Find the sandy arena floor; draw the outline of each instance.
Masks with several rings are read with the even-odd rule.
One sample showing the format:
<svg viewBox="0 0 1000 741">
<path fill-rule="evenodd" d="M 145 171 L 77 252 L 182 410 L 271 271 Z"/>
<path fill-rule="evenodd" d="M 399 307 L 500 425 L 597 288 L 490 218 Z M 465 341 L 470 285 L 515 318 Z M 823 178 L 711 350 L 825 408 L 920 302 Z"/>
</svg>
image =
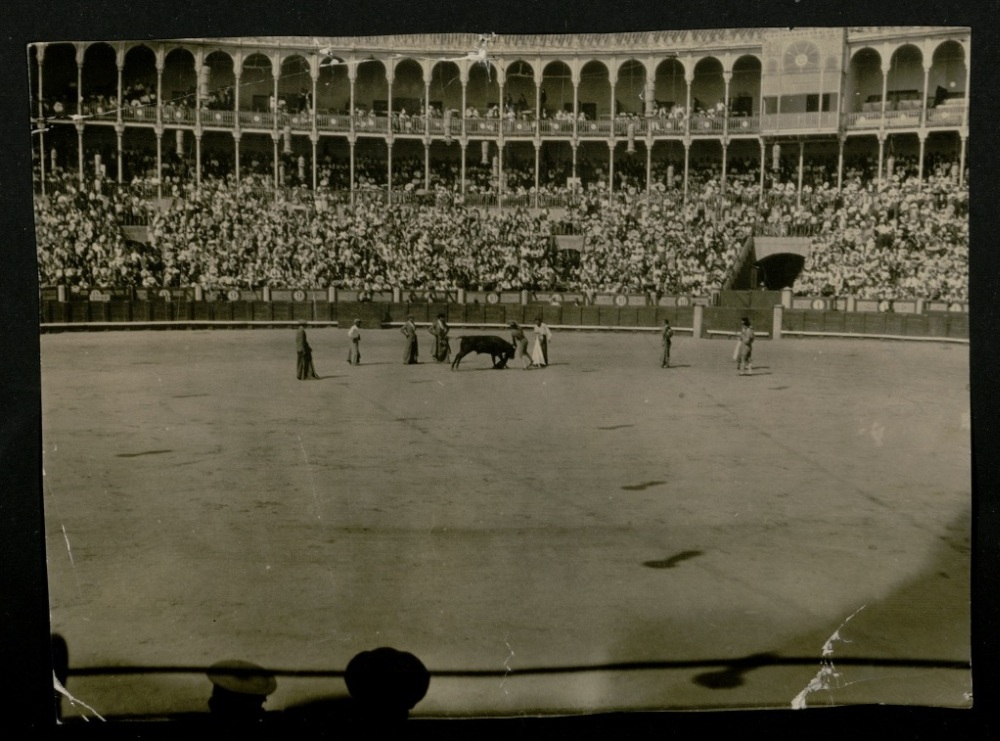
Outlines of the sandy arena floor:
<svg viewBox="0 0 1000 741">
<path fill-rule="evenodd" d="M 674 369 L 660 370 L 656 334 L 556 332 L 545 370 L 491 370 L 486 356 L 468 356 L 457 373 L 430 360 L 430 336 L 421 330 L 422 365 L 404 367 L 398 331 L 364 331 L 361 367 L 346 365 L 346 329 L 310 328 L 319 381 L 296 381 L 293 330 L 135 331 L 43 335 L 44 492 L 53 629 L 69 642 L 72 695 L 105 717 L 204 710 L 210 686 L 201 670 L 221 658 L 244 658 L 280 672 L 271 711 L 346 692 L 340 673 L 354 653 L 386 644 L 415 653 L 432 672 L 432 686 L 414 716 L 660 709 L 789 707 L 817 675 L 831 635 L 832 686 L 804 696 L 808 705 L 873 703 L 970 707 L 970 454 L 967 344 L 790 339 L 757 342 L 755 377 L 737 377 L 728 340 L 674 339 Z M 67 716 L 95 714 L 82 705 L 66 704 Z"/>
</svg>

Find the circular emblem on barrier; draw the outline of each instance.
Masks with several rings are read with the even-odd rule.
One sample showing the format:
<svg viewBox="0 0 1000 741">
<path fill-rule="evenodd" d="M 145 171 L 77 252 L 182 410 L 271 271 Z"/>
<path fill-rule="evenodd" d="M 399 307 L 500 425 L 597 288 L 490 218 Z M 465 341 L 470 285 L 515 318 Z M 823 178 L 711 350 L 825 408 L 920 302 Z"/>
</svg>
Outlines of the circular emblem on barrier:
<svg viewBox="0 0 1000 741">
<path fill-rule="evenodd" d="M 93 289 L 89 294 L 89 300 L 94 301 L 100 301 L 103 299 L 103 295 L 101 291 L 97 289 Z"/>
<path fill-rule="evenodd" d="M 614 301 L 615 305 L 619 307 L 625 307 L 628 303 L 628 297 L 624 295 L 620 294 L 614 297 Z"/>
<path fill-rule="evenodd" d="M 553 293 L 550 298 L 551 303 L 556 304 L 561 304 L 563 301 L 563 296 L 559 293 Z"/>
<path fill-rule="evenodd" d="M 963 308 L 962 304 L 956 302 L 951 304 L 948 309 L 951 312 L 962 312 Z"/>
<path fill-rule="evenodd" d="M 826 302 L 822 299 L 814 299 L 811 305 L 812 309 L 817 310 L 822 310 L 826 308 Z"/>
<path fill-rule="evenodd" d="M 235 289 L 231 289 L 227 294 L 227 298 L 231 301 L 236 301 L 240 299 L 240 292 Z"/>
<path fill-rule="evenodd" d="M 891 309 L 891 305 L 890 301 L 886 300 L 881 300 L 878 305 L 879 312 L 887 312 Z"/>
<path fill-rule="evenodd" d="M 162 289 L 158 292 L 158 296 L 168 301 L 171 299 L 172 295 L 169 289 Z"/>
<path fill-rule="evenodd" d="M 677 298 L 677 306 L 685 307 L 690 305 L 690 300 L 687 296 L 682 296 Z"/>
<path fill-rule="evenodd" d="M 296 301 L 306 301 L 306 292 L 300 289 L 293 291 L 292 297 Z"/>
<path fill-rule="evenodd" d="M 498 304 L 500 301 L 500 295 L 497 293 L 489 293 L 486 297 L 487 303 L 492 304 Z"/>
</svg>

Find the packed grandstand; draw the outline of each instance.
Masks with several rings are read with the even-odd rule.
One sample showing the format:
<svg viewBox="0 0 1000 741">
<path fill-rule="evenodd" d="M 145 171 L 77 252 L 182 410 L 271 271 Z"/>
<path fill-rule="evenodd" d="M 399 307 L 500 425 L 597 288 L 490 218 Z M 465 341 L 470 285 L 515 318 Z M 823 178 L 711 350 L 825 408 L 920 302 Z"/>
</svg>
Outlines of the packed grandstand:
<svg viewBox="0 0 1000 741">
<path fill-rule="evenodd" d="M 418 56 L 447 53 L 428 38 L 398 38 L 400 53 L 375 60 L 388 41 L 373 39 L 364 57 L 260 38 L 229 49 L 223 41 L 45 45 L 35 50 L 35 212 L 40 284 L 80 289 L 133 287 L 418 289 L 545 290 L 702 296 L 729 286 L 748 238 L 759 235 L 807 237 L 806 260 L 790 288 L 799 295 L 968 300 L 967 35 L 958 29 L 816 29 L 817 39 L 767 29 L 643 36 L 631 44 L 655 46 L 662 59 L 647 66 L 621 56 L 617 34 L 583 39 L 592 46 L 585 57 L 542 36 L 513 42 L 468 39 L 487 61 Z M 393 88 L 360 73 L 363 68 L 402 70 L 412 61 L 424 72 L 423 96 L 393 98 Z M 338 113 L 321 91 L 324 81 L 347 86 L 349 104 Z M 847 82 L 821 74 L 832 58 L 847 71 Z M 181 90 L 164 100 L 164 77 L 174 75 Z M 882 64 L 874 42 L 891 47 L 888 72 Z M 307 86 L 285 70 L 305 64 Z M 774 75 L 768 56 L 783 57 L 787 67 Z M 600 58 L 607 79 L 587 82 Z M 459 74 L 453 90 L 440 77 L 453 67 Z M 573 93 L 554 92 L 565 71 Z M 228 70 L 218 71 L 222 52 L 232 54 Z M 575 235 L 571 248 L 557 240 L 556 235 Z M 112 51 L 111 76 L 100 73 Z"/>
</svg>

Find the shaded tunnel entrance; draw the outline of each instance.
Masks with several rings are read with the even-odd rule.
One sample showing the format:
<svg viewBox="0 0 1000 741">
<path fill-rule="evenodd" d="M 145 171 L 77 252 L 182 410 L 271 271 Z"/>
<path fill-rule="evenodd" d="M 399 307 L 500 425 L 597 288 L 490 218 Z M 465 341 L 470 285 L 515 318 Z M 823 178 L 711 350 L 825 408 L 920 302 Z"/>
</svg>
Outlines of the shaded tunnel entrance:
<svg viewBox="0 0 1000 741">
<path fill-rule="evenodd" d="M 791 287 L 804 267 L 805 257 L 799 254 L 785 253 L 779 253 L 770 255 L 759 260 L 754 264 L 753 269 L 756 274 L 754 284 L 758 286 L 763 285 L 769 290 L 781 290 L 787 287 Z"/>
</svg>

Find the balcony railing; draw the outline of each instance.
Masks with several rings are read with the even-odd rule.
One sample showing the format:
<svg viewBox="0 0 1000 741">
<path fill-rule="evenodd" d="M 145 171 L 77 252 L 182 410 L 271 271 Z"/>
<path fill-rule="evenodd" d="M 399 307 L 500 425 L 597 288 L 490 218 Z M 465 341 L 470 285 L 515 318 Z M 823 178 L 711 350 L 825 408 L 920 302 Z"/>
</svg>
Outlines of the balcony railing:
<svg viewBox="0 0 1000 741">
<path fill-rule="evenodd" d="M 580 136 L 603 136 L 607 137 L 611 134 L 613 126 L 613 121 L 609 120 L 588 120 L 578 122 L 578 131 Z"/>
<path fill-rule="evenodd" d="M 836 129 L 838 120 L 838 113 L 830 111 L 824 112 L 783 113 L 771 114 L 765 114 L 761 116 L 761 130 L 770 132 L 779 131 L 821 129 Z"/>
<path fill-rule="evenodd" d="M 758 133 L 760 129 L 760 119 L 756 116 L 734 116 L 728 118 L 728 132 L 732 135 Z"/>
<path fill-rule="evenodd" d="M 157 115 L 155 106 L 128 106 L 122 109 L 122 119 L 125 121 L 132 121 L 146 123 L 155 123 L 157 119 Z"/>
<path fill-rule="evenodd" d="M 499 131 L 501 123 L 499 119 L 489 119 L 475 118 L 473 119 L 466 119 L 466 130 L 469 135 L 496 135 Z"/>
<path fill-rule="evenodd" d="M 317 129 L 325 131 L 337 131 L 346 132 L 351 130 L 351 116 L 346 114 L 317 114 Z M 354 125 L 356 131 L 362 133 L 386 133 L 388 129 L 388 118 L 384 116 L 355 116 Z"/>
<path fill-rule="evenodd" d="M 965 111 L 965 105 L 946 105 L 928 110 L 927 115 L 927 126 L 957 126 L 961 125 L 964 119 Z"/>
<path fill-rule="evenodd" d="M 89 116 L 92 120 L 113 122 L 117 120 L 117 114 L 114 106 L 107 111 L 103 105 L 99 106 L 89 105 L 85 103 L 82 110 L 83 114 Z"/>
<path fill-rule="evenodd" d="M 882 124 L 882 115 L 878 112 L 854 112 L 843 115 L 843 124 L 845 128 L 850 129 L 879 128 Z"/>
<path fill-rule="evenodd" d="M 628 137 L 631 129 L 634 138 L 684 136 L 688 121 L 659 117 L 605 118 L 598 120 L 572 121 L 451 117 L 426 119 L 416 116 L 402 118 L 368 114 L 354 117 L 353 130 L 360 134 L 387 134 L 391 125 L 396 134 L 456 138 L 464 133 L 474 138 L 503 136 L 507 138 L 533 138 L 537 132 L 544 137 L 573 137 L 574 127 L 580 137 Z M 697 136 L 722 136 L 727 126 L 729 135 L 836 129 L 838 114 L 834 112 L 810 112 L 737 116 L 696 115 L 690 119 L 690 134 Z M 289 128 L 299 134 L 312 131 L 314 117 L 309 111 L 276 114 L 268 112 L 202 109 L 200 115 L 202 125 L 209 128 L 234 128 L 238 117 L 240 128 L 268 130 Z M 865 130 L 915 128 L 920 127 L 923 111 L 917 106 L 910 105 L 894 110 L 865 110 L 840 115 L 840 123 L 844 130 Z M 926 127 L 959 127 L 965 119 L 966 103 L 962 100 L 926 109 Z M 347 133 L 352 130 L 352 117 L 347 114 L 316 113 L 315 128 L 323 132 Z M 157 108 L 151 105 L 123 107 L 120 112 L 122 120 L 128 123 L 153 125 L 157 122 Z M 166 106 L 162 110 L 162 123 L 166 125 L 196 125 L 199 113 L 193 108 Z M 87 121 L 115 122 L 119 112 L 84 109 L 89 111 Z M 69 116 L 55 120 L 70 123 Z"/>
<path fill-rule="evenodd" d="M 720 135 L 724 130 L 724 117 L 720 116 L 700 116 L 696 115 L 691 119 L 690 130 L 692 135 L 701 134 L 705 134 Z"/>
<path fill-rule="evenodd" d="M 663 118 L 653 118 L 648 120 L 648 127 L 654 136 L 661 135 L 683 135 L 685 132 L 685 122 L 682 120 Z"/>
<path fill-rule="evenodd" d="M 539 122 L 540 131 L 543 136 L 558 136 L 571 137 L 573 133 L 573 122 L 564 120 L 560 121 L 548 119 L 544 119 Z"/>
<path fill-rule="evenodd" d="M 196 124 L 196 113 L 195 109 L 175 107 L 165 107 L 163 110 L 163 122 L 166 124 L 174 123 L 175 124 Z"/>
<path fill-rule="evenodd" d="M 504 121 L 504 130 L 505 136 L 518 138 L 527 137 L 533 137 L 536 130 L 536 126 L 534 121 L 520 119 L 522 120 L 508 120 Z"/>
<path fill-rule="evenodd" d="M 238 115 L 241 128 L 255 128 L 270 129 L 274 127 L 274 115 L 266 112 L 252 111 L 240 111 Z"/>
<path fill-rule="evenodd" d="M 203 126 L 210 126 L 233 127 L 235 120 L 235 112 L 227 110 L 216 110 L 206 109 L 201 112 L 201 118 Z"/>
<path fill-rule="evenodd" d="M 295 131 L 310 131 L 312 128 L 312 115 L 307 111 L 293 114 L 282 114 L 281 119 L 283 125 Z"/>
<path fill-rule="evenodd" d="M 887 111 L 885 114 L 885 123 L 886 127 L 897 128 L 908 127 L 917 128 L 920 124 L 921 111 L 918 109 L 911 109 L 909 110 L 903 110 Z"/>
</svg>

